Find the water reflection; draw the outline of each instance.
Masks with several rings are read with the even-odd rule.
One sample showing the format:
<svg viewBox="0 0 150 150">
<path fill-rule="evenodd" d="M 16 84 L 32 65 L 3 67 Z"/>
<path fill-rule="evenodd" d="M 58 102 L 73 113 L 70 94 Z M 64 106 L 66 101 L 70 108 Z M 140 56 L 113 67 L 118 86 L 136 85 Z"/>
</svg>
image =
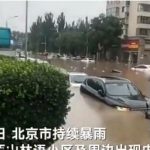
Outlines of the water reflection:
<svg viewBox="0 0 150 150">
<path fill-rule="evenodd" d="M 150 140 L 150 120 L 145 120 L 144 113 L 140 112 L 120 112 L 115 109 L 110 107 L 96 99 L 90 96 L 83 94 L 81 94 L 78 88 L 73 88 L 71 89 L 75 95 L 70 101 L 71 110 L 67 116 L 65 128 L 70 127 L 98 127 L 103 127 L 107 128 L 107 141 L 81 141 L 79 140 L 67 142 L 69 141 L 57 142 L 58 145 L 66 143 L 70 143 L 79 144 L 83 143 L 87 145 L 88 144 L 99 144 L 103 143 L 116 144 L 148 144 Z M 84 72 L 90 75 L 98 76 L 103 75 L 115 75 L 125 77 L 134 82 L 141 91 L 146 95 L 150 97 L 150 83 L 146 77 L 141 73 L 137 73 L 130 70 L 130 66 L 122 63 L 100 62 L 89 64 L 82 63 L 79 61 L 74 61 L 66 60 L 68 61 L 57 60 L 53 60 L 52 63 L 60 67 L 64 68 L 68 71 L 75 71 Z M 120 73 L 112 73 L 112 69 L 122 70 Z"/>
</svg>

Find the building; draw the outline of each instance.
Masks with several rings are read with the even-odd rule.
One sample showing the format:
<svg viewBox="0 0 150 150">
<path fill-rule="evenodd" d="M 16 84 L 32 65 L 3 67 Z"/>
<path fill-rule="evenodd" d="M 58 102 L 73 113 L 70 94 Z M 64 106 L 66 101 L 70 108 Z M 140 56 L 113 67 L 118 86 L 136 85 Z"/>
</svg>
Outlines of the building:
<svg viewBox="0 0 150 150">
<path fill-rule="evenodd" d="M 125 44 L 123 44 L 123 48 L 127 50 L 125 51 L 132 55 L 133 53 L 136 54 L 138 59 L 143 58 L 144 55 L 145 57 L 145 61 L 147 57 L 149 61 L 150 55 L 150 1 L 127 1 L 118 0 L 114 1 L 108 0 L 107 3 L 106 14 L 107 16 L 111 15 L 119 18 L 123 23 L 123 34 L 121 38 L 125 40 L 126 40 L 126 47 Z"/>
</svg>

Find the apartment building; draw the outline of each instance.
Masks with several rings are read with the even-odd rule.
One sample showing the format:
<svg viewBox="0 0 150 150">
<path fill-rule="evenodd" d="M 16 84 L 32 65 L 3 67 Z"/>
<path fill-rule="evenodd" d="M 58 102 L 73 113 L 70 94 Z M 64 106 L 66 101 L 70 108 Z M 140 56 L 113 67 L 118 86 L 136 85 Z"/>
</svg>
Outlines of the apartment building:
<svg viewBox="0 0 150 150">
<path fill-rule="evenodd" d="M 124 39 L 124 38 L 129 40 L 133 39 L 137 41 L 139 38 L 139 44 L 137 47 L 134 45 L 132 45 L 133 49 L 130 49 L 129 52 L 135 52 L 137 51 L 133 48 L 140 48 L 137 50 L 141 50 L 141 49 L 145 52 L 143 53 L 148 59 L 147 55 L 148 56 L 150 57 L 150 1 L 142 1 L 138 0 L 138 1 L 116 0 L 108 0 L 107 3 L 106 14 L 107 16 L 111 15 L 120 18 L 120 19 L 123 23 L 123 32 L 122 39 Z M 129 43 L 134 43 L 135 45 L 135 42 L 131 42 Z"/>
</svg>

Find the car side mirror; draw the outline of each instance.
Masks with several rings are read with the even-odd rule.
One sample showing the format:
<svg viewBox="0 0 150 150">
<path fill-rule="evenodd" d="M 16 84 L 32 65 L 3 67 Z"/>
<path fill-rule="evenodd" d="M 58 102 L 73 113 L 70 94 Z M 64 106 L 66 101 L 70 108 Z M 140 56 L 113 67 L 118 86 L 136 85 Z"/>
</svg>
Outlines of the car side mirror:
<svg viewBox="0 0 150 150">
<path fill-rule="evenodd" d="M 98 92 L 99 95 L 103 97 L 105 96 L 105 94 L 103 90 L 101 89 L 99 89 Z"/>
</svg>

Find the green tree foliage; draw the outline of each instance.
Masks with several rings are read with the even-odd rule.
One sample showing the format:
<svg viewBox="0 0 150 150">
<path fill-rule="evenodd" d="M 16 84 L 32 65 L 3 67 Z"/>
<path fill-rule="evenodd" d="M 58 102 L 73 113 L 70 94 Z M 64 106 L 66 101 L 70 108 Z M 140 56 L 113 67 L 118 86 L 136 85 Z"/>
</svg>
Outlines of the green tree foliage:
<svg viewBox="0 0 150 150">
<path fill-rule="evenodd" d="M 37 21 L 33 23 L 33 26 L 32 24 L 30 31 L 31 29 L 31 33 L 29 35 L 29 49 L 31 49 L 33 51 L 39 51 L 44 52 L 45 48 L 45 45 L 44 45 L 46 42 L 46 47 L 47 51 L 53 51 L 54 48 L 55 50 L 55 40 L 57 36 L 57 31 L 55 26 L 55 22 L 53 18 L 53 14 L 51 13 L 47 13 L 46 15 L 45 13 L 45 17 L 43 21 L 42 18 L 43 17 L 38 17 Z"/>
<path fill-rule="evenodd" d="M 106 57 L 106 53 L 109 52 L 113 55 L 116 55 L 116 49 L 114 49 L 115 46 L 119 48 L 121 42 L 120 37 L 122 33 L 122 25 L 119 19 L 115 17 L 111 16 L 105 16 L 104 14 L 100 14 L 99 16 L 94 18 L 90 21 L 89 22 L 87 16 L 84 20 L 80 19 L 76 22 L 74 21 L 70 24 L 66 22 L 64 13 L 62 13 L 58 16 L 57 20 L 57 24 L 55 24 L 52 13 L 45 14 L 45 17 L 43 21 L 42 22 L 42 18 L 38 18 L 36 23 L 32 24 L 30 37 L 31 47 L 32 50 L 44 51 L 44 45 L 40 44 L 46 38 L 47 48 L 49 52 L 55 51 L 53 52 L 59 52 L 59 50 L 62 54 L 64 53 L 72 55 L 80 55 L 89 56 L 94 54 L 95 55 L 99 49 L 97 45 L 101 45 L 101 46 L 102 51 L 104 59 Z"/>
<path fill-rule="evenodd" d="M 60 32 L 64 31 L 66 22 L 65 21 L 65 17 L 63 11 L 58 17 L 57 21 L 58 27 L 58 32 Z"/>
<path fill-rule="evenodd" d="M 30 30 L 31 30 L 31 33 L 29 37 L 29 48 L 34 51 L 39 51 L 40 49 L 41 44 L 42 32 L 42 18 L 40 17 L 38 17 L 37 21 L 33 23 L 33 24 Z"/>
<path fill-rule="evenodd" d="M 85 43 L 83 42 L 84 34 L 80 32 L 68 31 L 70 32 L 63 32 L 61 35 L 61 39 L 58 38 L 56 42 L 62 42 L 58 44 L 62 45 L 61 46 L 61 53 L 65 53 L 66 54 L 75 56 L 83 54 L 84 56 Z"/>
<path fill-rule="evenodd" d="M 122 24 L 118 18 L 111 16 L 106 16 L 106 18 L 104 14 L 101 14 L 100 16 L 93 19 L 91 25 L 91 33 L 92 39 L 95 44 L 94 46 L 97 46 L 98 49 L 98 44 L 100 44 L 102 46 L 103 50 L 103 56 L 105 59 L 106 55 L 106 52 L 110 51 L 113 45 L 117 45 L 120 46 L 121 42 L 120 43 L 120 38 L 119 38 L 122 33 Z"/>
<path fill-rule="evenodd" d="M 69 110 L 68 104 L 68 100 L 70 97 L 70 92 L 68 89 L 68 84 L 66 80 L 66 75 L 62 74 L 56 69 L 51 66 L 47 66 L 46 64 L 40 64 L 28 62 L 21 62 L 11 58 L 5 57 L 0 57 L 0 117 L 0 127 L 5 129 L 5 141 L 0 140 L 0 144 L 4 144 L 8 145 L 13 144 L 16 146 L 20 146 L 22 144 L 29 144 L 32 146 L 35 144 L 44 144 L 48 146 L 54 142 L 53 135 L 51 139 L 45 140 L 39 137 L 39 130 L 38 133 L 38 139 L 28 140 L 27 139 L 21 140 L 16 140 L 12 139 L 13 134 L 12 132 L 16 127 L 20 127 L 24 130 L 31 127 L 40 129 L 45 127 L 53 129 L 54 127 L 58 128 L 65 123 L 65 118 Z M 26 136 L 26 132 L 23 133 L 23 135 Z"/>
</svg>

